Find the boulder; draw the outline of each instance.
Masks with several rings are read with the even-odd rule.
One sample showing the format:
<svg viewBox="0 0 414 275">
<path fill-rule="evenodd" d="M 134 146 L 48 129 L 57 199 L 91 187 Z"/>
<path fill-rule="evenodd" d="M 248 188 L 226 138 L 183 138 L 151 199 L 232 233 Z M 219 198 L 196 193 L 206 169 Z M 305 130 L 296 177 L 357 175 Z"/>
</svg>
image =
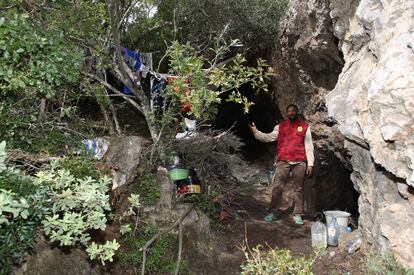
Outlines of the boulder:
<svg viewBox="0 0 414 275">
<path fill-rule="evenodd" d="M 113 184 L 112 189 L 115 189 L 123 185 L 127 184 L 132 183 L 136 175 L 137 167 L 140 161 L 140 157 L 142 149 L 143 139 L 137 136 L 127 136 L 123 137 L 112 137 L 108 139 L 109 143 L 109 147 L 104 156 L 104 161 L 108 164 L 111 169 L 111 175 L 113 179 Z"/>
</svg>

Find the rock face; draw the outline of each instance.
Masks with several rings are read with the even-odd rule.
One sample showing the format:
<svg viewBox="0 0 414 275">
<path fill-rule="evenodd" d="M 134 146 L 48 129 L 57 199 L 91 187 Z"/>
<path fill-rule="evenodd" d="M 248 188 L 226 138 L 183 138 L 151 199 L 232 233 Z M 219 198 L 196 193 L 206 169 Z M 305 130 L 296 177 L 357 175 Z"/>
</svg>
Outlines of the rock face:
<svg viewBox="0 0 414 275">
<path fill-rule="evenodd" d="M 360 195 L 359 199 L 360 225 L 367 241 L 377 248 L 382 249 L 392 248 L 400 262 L 409 267 L 414 267 L 414 236 L 410 229 L 414 223 L 414 170 L 414 23 L 414 2 L 410 0 L 362 0 L 358 1 L 338 0 L 330 0 L 330 7 L 334 33 L 340 40 L 339 46 L 344 56 L 345 64 L 335 87 L 326 97 L 329 114 L 338 122 L 340 132 L 346 137 L 345 145 L 351 156 L 351 162 L 353 170 L 352 180 Z"/>
<path fill-rule="evenodd" d="M 283 112 L 289 104 L 294 103 L 298 105 L 306 120 L 310 123 L 313 134 L 315 149 L 315 175 L 305 186 L 307 212 L 311 214 L 314 210 L 345 209 L 351 212 L 357 212 L 357 196 L 350 179 L 351 166 L 346 159 L 343 136 L 339 131 L 333 119 L 329 117 L 325 103 L 325 95 L 335 87 L 344 62 L 341 53 L 338 48 L 338 39 L 333 35 L 332 21 L 330 17 L 330 0 L 313 0 L 307 1 L 291 0 L 290 5 L 286 19 L 282 22 L 278 45 L 273 55 L 272 65 L 277 74 L 272 84 L 274 103 Z"/>
<path fill-rule="evenodd" d="M 104 160 L 111 168 L 111 172 L 113 180 L 112 190 L 125 184 L 131 183 L 134 179 L 136 175 L 136 170 L 139 163 L 142 149 L 142 145 L 144 142 L 142 138 L 137 136 L 128 136 L 124 137 L 113 137 L 109 139 L 109 146 L 107 151 L 104 156 Z"/>
<path fill-rule="evenodd" d="M 358 192 L 359 225 L 366 241 L 378 250 L 392 249 L 402 264 L 414 268 L 414 234 L 410 233 L 414 219 L 414 40 L 414 0 L 313 0 L 307 1 L 291 0 L 287 18 L 281 25 L 281 32 L 272 64 L 278 74 L 273 81 L 274 92 L 273 100 L 282 112 L 291 102 L 298 104 L 313 129 L 316 151 L 316 176 L 313 181 L 322 208 L 333 206 L 340 208 L 348 204 L 340 202 L 353 199 L 352 185 Z"/>
<path fill-rule="evenodd" d="M 211 239 L 210 222 L 207 216 L 203 213 L 193 208 L 182 221 L 183 231 L 183 251 L 192 252 L 183 254 L 188 262 L 189 274 L 205 274 L 206 270 L 214 270 L 214 264 L 213 260 L 214 253 L 207 244 Z M 160 189 L 160 198 L 154 208 L 144 210 L 153 224 L 155 224 L 161 228 L 168 228 L 178 220 L 189 208 L 192 205 L 188 203 L 178 203 L 174 201 L 175 193 L 174 187 L 169 178 L 167 168 L 159 167 L 155 176 L 155 180 Z M 178 233 L 178 226 L 172 232 Z"/>
<path fill-rule="evenodd" d="M 86 253 L 86 252 L 79 248 L 74 248 L 65 250 L 58 247 L 51 247 L 48 242 L 43 239 L 43 237 L 38 239 L 38 242 L 35 246 L 35 253 L 28 256 L 25 263 L 18 269 L 14 270 L 14 274 L 19 275 L 36 275 L 40 274 L 61 275 L 69 275 L 73 274 L 86 275 L 94 275 L 109 274 L 99 265 L 90 262 Z"/>
</svg>

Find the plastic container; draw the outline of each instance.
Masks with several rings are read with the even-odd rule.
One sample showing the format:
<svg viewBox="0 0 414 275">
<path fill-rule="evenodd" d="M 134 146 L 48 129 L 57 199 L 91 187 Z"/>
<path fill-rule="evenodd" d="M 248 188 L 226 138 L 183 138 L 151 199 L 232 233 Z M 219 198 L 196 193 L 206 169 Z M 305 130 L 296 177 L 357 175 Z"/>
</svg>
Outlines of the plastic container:
<svg viewBox="0 0 414 275">
<path fill-rule="evenodd" d="M 359 236 L 352 244 L 348 249 L 349 254 L 350 253 L 353 253 L 357 251 L 361 246 L 363 242 L 363 240 L 361 236 Z"/>
<path fill-rule="evenodd" d="M 325 211 L 324 214 L 326 218 L 326 223 L 328 226 L 331 222 L 332 218 L 334 218 L 335 217 L 339 226 L 343 227 L 347 227 L 349 223 L 349 218 L 351 215 L 350 213 L 343 211 L 336 210 L 332 211 Z"/>
<path fill-rule="evenodd" d="M 337 246 L 340 233 L 340 227 L 337 221 L 337 218 L 333 216 L 328 225 L 327 232 L 327 244 L 331 246 Z"/>
<path fill-rule="evenodd" d="M 327 246 L 327 229 L 324 223 L 320 222 L 321 221 L 317 221 L 312 225 L 311 229 L 311 233 L 312 247 L 319 247 L 326 248 Z"/>
<path fill-rule="evenodd" d="M 198 178 L 195 170 L 191 168 L 190 173 L 190 174 L 187 179 L 188 187 L 188 193 L 191 194 L 196 194 L 201 193 L 201 184 L 199 178 Z"/>
<path fill-rule="evenodd" d="M 184 179 L 188 178 L 189 174 L 189 170 L 187 169 L 182 168 L 178 167 L 172 167 L 168 172 L 171 180 L 174 181 L 184 180 Z"/>
</svg>

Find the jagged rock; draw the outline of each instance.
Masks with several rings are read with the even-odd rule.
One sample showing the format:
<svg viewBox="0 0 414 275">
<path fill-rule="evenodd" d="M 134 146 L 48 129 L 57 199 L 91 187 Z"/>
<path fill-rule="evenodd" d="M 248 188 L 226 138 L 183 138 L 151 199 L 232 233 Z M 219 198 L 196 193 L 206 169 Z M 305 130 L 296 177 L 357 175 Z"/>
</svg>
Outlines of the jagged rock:
<svg viewBox="0 0 414 275">
<path fill-rule="evenodd" d="M 150 218 L 152 222 L 158 225 L 172 225 L 188 208 L 192 204 L 186 203 L 178 203 L 174 201 L 175 195 L 175 190 L 173 185 L 168 176 L 168 171 L 163 167 L 159 167 L 155 176 L 155 181 L 157 184 L 160 191 L 160 198 L 156 205 L 153 213 L 150 213 Z M 208 218 L 203 213 L 199 213 L 193 208 L 183 221 L 183 225 L 190 227 L 194 227 L 196 232 L 202 235 L 208 235 L 210 232 Z"/>
<path fill-rule="evenodd" d="M 243 160 L 239 158 L 232 158 L 228 161 L 230 161 L 230 171 L 232 175 L 237 181 L 238 183 L 243 184 L 256 184 L 260 183 L 261 184 L 269 182 L 266 177 L 266 171 L 261 170 L 260 167 L 256 167 L 255 165 L 250 164 Z"/>
<path fill-rule="evenodd" d="M 414 2 L 409 0 L 389 1 L 367 0 L 353 1 L 331 0 L 331 14 L 336 32 L 346 63 L 335 87 L 326 97 L 329 113 L 339 124 L 339 129 L 348 141 L 345 143 L 352 157 L 351 161 L 353 169 L 352 180 L 360 195 L 359 199 L 360 225 L 367 240 L 380 249 L 391 248 L 402 263 L 407 266 L 414 267 L 414 236 L 410 230 L 414 221 L 411 186 L 414 186 L 414 69 L 414 55 L 411 44 L 414 38 Z"/>
<path fill-rule="evenodd" d="M 344 147 L 344 138 L 337 128 L 336 121 L 329 116 L 325 104 L 325 95 L 334 88 L 344 63 L 337 45 L 338 39 L 334 36 L 330 14 L 330 4 L 328 0 L 319 1 L 314 0 L 308 1 L 292 0 L 286 18 L 281 24 L 278 50 L 275 51 L 272 65 L 277 73 L 273 83 L 275 104 L 283 112 L 289 104 L 294 103 L 298 105 L 306 120 L 310 123 L 313 134 L 315 149 L 315 175 L 311 180 L 307 180 L 305 187 L 305 192 L 307 212 L 313 214 L 315 208 L 319 210 L 339 209 L 357 212 L 356 201 L 356 195 L 349 177 L 351 168 Z"/>
<path fill-rule="evenodd" d="M 183 249 L 186 259 L 189 264 L 189 268 L 193 274 L 202 274 L 206 268 L 210 270 L 213 269 L 213 252 L 208 245 L 208 240 L 211 239 L 210 222 L 207 216 L 202 212 L 192 209 L 183 221 Z M 153 210 L 147 212 L 149 218 L 152 223 L 162 228 L 167 228 L 176 222 L 187 210 L 191 204 L 187 203 L 179 203 L 174 200 L 175 196 L 175 190 L 168 176 L 168 171 L 163 167 L 159 167 L 155 176 L 155 181 L 160 191 L 160 198 Z M 171 232 L 177 234 L 178 232 L 178 227 Z M 191 253 L 185 253 L 191 251 Z"/>
<path fill-rule="evenodd" d="M 40 274 L 61 275 L 70 275 L 74 274 L 87 275 L 93 275 L 106 274 L 99 264 L 91 263 L 86 252 L 79 248 L 65 249 L 67 250 L 57 247 L 52 247 L 42 238 L 40 238 L 34 249 L 35 253 L 27 257 L 25 263 L 18 269 L 14 271 L 14 274 L 19 275 L 36 275 Z"/>
<path fill-rule="evenodd" d="M 108 163 L 111 168 L 111 172 L 113 180 L 113 184 L 112 189 L 115 189 L 125 184 L 132 183 L 136 175 L 136 170 L 139 163 L 142 148 L 143 140 L 141 137 L 135 136 L 126 136 L 124 137 L 113 137 L 108 139 L 109 143 L 108 149 L 104 156 L 105 163 Z"/>
</svg>

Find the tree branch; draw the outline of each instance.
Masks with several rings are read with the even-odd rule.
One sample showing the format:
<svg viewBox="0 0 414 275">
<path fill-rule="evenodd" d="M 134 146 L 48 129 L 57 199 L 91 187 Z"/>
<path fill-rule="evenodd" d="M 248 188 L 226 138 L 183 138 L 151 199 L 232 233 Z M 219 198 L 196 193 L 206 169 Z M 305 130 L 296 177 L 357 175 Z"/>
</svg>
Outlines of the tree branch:
<svg viewBox="0 0 414 275">
<path fill-rule="evenodd" d="M 144 112 L 141 106 L 130 97 L 124 94 L 114 87 L 99 77 L 93 74 L 82 72 L 84 75 L 96 80 L 100 83 L 114 92 L 119 96 L 123 98 L 140 112 L 143 114 L 144 114 Z"/>
<path fill-rule="evenodd" d="M 117 25 L 117 28 L 120 29 L 120 28 L 122 24 L 122 23 L 128 15 L 132 9 L 139 1 L 140 0 L 135 0 L 137 1 L 133 1 L 131 5 L 129 6 L 120 20 Z"/>
<path fill-rule="evenodd" d="M 181 260 L 182 248 L 182 223 L 180 223 L 179 226 L 179 242 L 178 253 L 176 267 L 175 271 L 175 275 L 178 275 L 179 273 Z"/>
<path fill-rule="evenodd" d="M 172 225 L 168 228 L 161 231 L 152 237 L 140 250 L 141 251 L 143 251 L 149 248 L 153 242 L 159 238 L 163 235 L 169 232 L 177 226 L 182 223 L 183 219 L 187 216 L 194 207 L 197 204 L 193 203 L 179 219 Z"/>
</svg>

